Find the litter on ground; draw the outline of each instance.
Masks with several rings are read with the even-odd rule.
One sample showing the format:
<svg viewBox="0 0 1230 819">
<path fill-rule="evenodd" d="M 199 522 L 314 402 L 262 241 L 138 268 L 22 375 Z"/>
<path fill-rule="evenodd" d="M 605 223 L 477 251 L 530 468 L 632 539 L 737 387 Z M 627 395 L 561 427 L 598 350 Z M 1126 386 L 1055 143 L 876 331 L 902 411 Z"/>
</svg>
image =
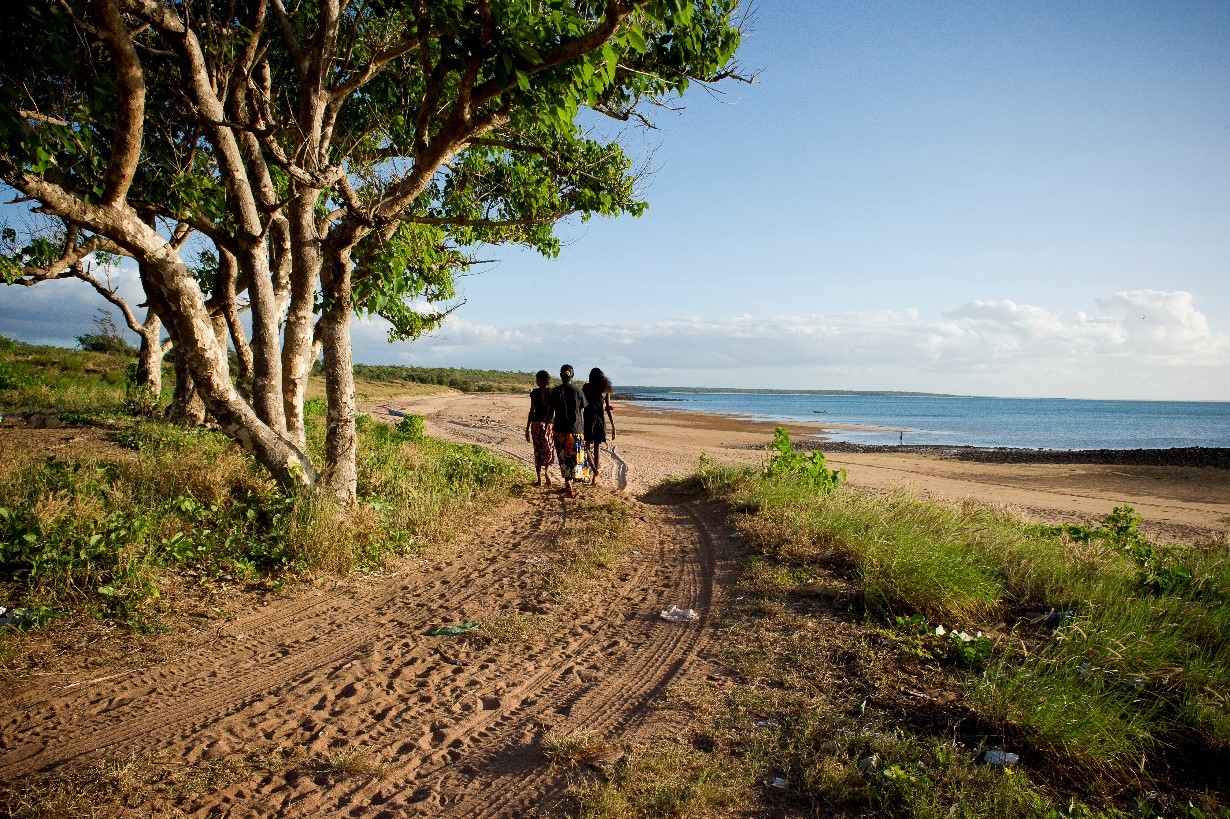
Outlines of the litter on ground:
<svg viewBox="0 0 1230 819">
<path fill-rule="evenodd" d="M 469 621 L 464 623 L 448 625 L 438 626 L 431 629 L 426 633 L 430 636 L 453 636 L 460 635 L 479 628 L 480 624 L 475 621 Z"/>
<path fill-rule="evenodd" d="M 699 619 L 699 614 L 694 610 L 690 608 L 681 608 L 677 606 L 671 606 L 669 609 L 661 611 L 660 616 L 663 619 L 673 623 L 686 623 L 695 621 Z"/>
<path fill-rule="evenodd" d="M 986 751 L 983 757 L 984 761 L 990 765 L 997 767 L 1010 767 L 1014 765 L 1020 760 L 1017 754 L 996 749 Z"/>
</svg>

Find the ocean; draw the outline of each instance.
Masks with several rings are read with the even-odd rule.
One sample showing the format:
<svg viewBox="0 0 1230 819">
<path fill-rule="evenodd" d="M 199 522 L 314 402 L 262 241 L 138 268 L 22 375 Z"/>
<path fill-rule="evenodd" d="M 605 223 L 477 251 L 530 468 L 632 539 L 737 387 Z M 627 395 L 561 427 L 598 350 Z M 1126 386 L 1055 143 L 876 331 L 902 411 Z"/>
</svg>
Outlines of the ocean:
<svg viewBox="0 0 1230 819">
<path fill-rule="evenodd" d="M 633 401 L 654 409 L 696 411 L 764 420 L 856 425 L 871 429 L 831 430 L 827 439 L 858 444 L 999 447 L 1062 450 L 1109 449 L 1158 449 L 1178 447 L 1230 447 L 1230 402 L 1031 399 L 923 395 L 744 392 L 697 392 L 662 388 L 620 387 L 619 393 L 649 400 Z"/>
</svg>

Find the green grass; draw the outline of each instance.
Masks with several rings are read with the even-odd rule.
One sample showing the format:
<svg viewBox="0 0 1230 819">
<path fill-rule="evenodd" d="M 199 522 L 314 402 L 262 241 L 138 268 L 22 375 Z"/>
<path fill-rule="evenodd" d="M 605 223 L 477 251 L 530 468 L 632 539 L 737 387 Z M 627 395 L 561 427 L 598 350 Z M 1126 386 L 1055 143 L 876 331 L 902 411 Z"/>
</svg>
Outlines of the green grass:
<svg viewBox="0 0 1230 819">
<path fill-rule="evenodd" d="M 356 380 L 372 383 L 409 383 L 444 386 L 464 392 L 517 392 L 532 389 L 534 385 L 534 373 L 454 368 L 437 368 L 388 365 L 359 365 L 354 367 Z"/>
<path fill-rule="evenodd" d="M 714 756 L 674 742 L 662 741 L 650 746 L 633 750 L 606 780 L 583 779 L 574 786 L 573 793 L 579 807 L 576 815 L 584 819 L 638 819 L 642 817 L 668 817 L 680 819 L 721 815 L 727 810 L 736 809 L 745 802 L 747 784 Z"/>
<path fill-rule="evenodd" d="M 87 415 L 91 417 L 107 417 L 122 413 L 130 368 L 135 367 L 135 355 L 91 352 L 53 347 L 29 345 L 0 336 L 0 412 L 5 414 L 40 413 L 55 413 L 65 416 Z"/>
<path fill-rule="evenodd" d="M 1186 548 L 1150 543 L 1138 532 L 1139 517 L 1128 508 L 1115 509 L 1100 527 L 1040 527 L 970 503 L 949 506 L 902 494 L 872 494 L 773 470 L 728 469 L 703 461 L 699 481 L 730 507 L 747 553 L 722 641 L 739 684 L 731 688 L 689 692 L 676 704 L 695 718 L 695 733 L 748 788 L 745 799 L 780 801 L 826 816 L 1230 816 L 1225 787 L 1230 656 L 1230 554 L 1224 541 Z M 993 747 L 1017 752 L 1023 762 L 1008 775 L 979 761 Z M 776 790 L 762 784 L 779 777 L 787 786 Z"/>
<path fill-rule="evenodd" d="M 69 456 L 6 450 L 0 465 L 0 602 L 26 611 L 25 626 L 41 626 L 63 614 L 84 614 L 146 630 L 156 630 L 167 607 L 159 586 L 172 574 L 202 586 L 225 583 L 277 589 L 289 578 L 325 572 L 340 573 L 377 568 L 390 556 L 407 554 L 447 538 L 471 506 L 504 496 L 525 474 L 478 447 L 456 445 L 423 437 L 421 419 L 409 418 L 396 428 L 360 418 L 358 459 L 360 502 L 357 510 L 342 510 L 332 498 L 320 494 L 284 495 L 252 459 L 221 434 L 125 415 L 122 380 L 116 376 L 127 364 L 123 356 L 29 347 L 4 341 L 5 382 L 0 387 L 1 406 L 56 411 L 65 419 L 90 424 L 77 437 L 91 439 L 92 445 Z M 305 408 L 310 448 L 318 453 L 323 444 L 325 407 L 314 400 Z M 17 639 L 5 628 L 4 640 Z"/>
<path fill-rule="evenodd" d="M 630 516 L 627 504 L 621 500 L 594 501 L 583 496 L 570 505 L 571 512 L 564 522 L 555 544 L 558 555 L 549 564 L 540 598 L 543 603 L 564 607 L 592 592 L 626 554 L 630 547 L 626 535 L 630 525 Z"/>
</svg>

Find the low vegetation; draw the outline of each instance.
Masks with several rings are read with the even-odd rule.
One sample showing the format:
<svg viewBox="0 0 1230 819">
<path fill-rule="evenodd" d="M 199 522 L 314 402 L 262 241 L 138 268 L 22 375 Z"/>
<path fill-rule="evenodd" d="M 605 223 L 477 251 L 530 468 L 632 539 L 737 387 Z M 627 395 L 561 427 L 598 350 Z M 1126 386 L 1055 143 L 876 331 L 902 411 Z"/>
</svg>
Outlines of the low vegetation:
<svg viewBox="0 0 1230 819">
<path fill-rule="evenodd" d="M 1139 533 L 1139 516 L 1127 507 L 1116 508 L 1099 527 L 1029 525 L 1007 514 L 969 504 L 951 506 L 898 494 L 874 495 L 841 486 L 840 475 L 783 448 L 782 434 L 766 470 L 727 469 L 704 462 L 696 481 L 730 506 L 746 556 L 721 640 L 738 684 L 676 687 L 667 706 L 685 711 L 695 727 L 687 741 L 640 749 L 616 777 L 577 786 L 581 815 L 609 817 L 708 816 L 720 805 L 827 816 L 972 817 L 1230 817 L 1224 772 L 1230 770 L 1229 691 L 1230 551 L 1224 541 L 1184 549 L 1150 543 Z"/>
<path fill-rule="evenodd" d="M 532 390 L 535 384 L 533 373 L 453 368 L 438 368 L 389 365 L 361 365 L 355 365 L 355 378 L 368 384 L 417 384 L 443 386 L 463 392 L 518 392 Z"/>
<path fill-rule="evenodd" d="M 630 524 L 628 505 L 619 500 L 595 501 L 582 497 L 573 507 L 554 543 L 554 550 L 557 556 L 549 565 L 541 597 L 542 602 L 549 605 L 567 606 L 592 593 L 628 550 L 628 542 L 625 534 Z"/>
<path fill-rule="evenodd" d="M 67 454 L 40 447 L 27 425 L 0 440 L 0 605 L 18 613 L 20 628 L 38 627 L 65 615 L 86 615 L 142 631 L 158 630 L 168 605 L 161 591 L 171 576 L 203 589 L 225 584 L 277 592 L 287 580 L 318 574 L 375 569 L 392 556 L 408 554 L 447 536 L 471 505 L 505 493 L 521 477 L 516 468 L 478 447 L 455 445 L 424 437 L 422 417 L 408 416 L 396 428 L 364 417 L 359 424 L 359 508 L 345 513 L 332 498 L 316 492 L 287 496 L 252 460 L 219 432 L 181 427 L 127 411 L 124 390 L 129 359 L 123 355 L 36 348 L 5 341 L 0 364 L 0 407 L 5 414 L 52 412 L 55 424 L 74 423 L 72 438 L 84 443 Z M 317 452 L 324 446 L 324 401 L 308 401 L 309 448 Z M 10 628 L 0 632 L 0 661 L 16 672 L 8 650 L 15 638 Z"/>
</svg>

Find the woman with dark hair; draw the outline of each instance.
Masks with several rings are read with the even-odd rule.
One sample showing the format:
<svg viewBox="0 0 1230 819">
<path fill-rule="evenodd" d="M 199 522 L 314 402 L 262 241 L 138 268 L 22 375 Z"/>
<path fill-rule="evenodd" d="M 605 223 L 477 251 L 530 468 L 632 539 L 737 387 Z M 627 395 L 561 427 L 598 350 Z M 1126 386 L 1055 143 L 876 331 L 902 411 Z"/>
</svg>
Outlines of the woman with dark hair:
<svg viewBox="0 0 1230 819">
<path fill-rule="evenodd" d="M 588 467 L 583 436 L 583 414 L 586 404 L 582 391 L 573 384 L 574 371 L 570 364 L 561 366 L 560 374 L 562 383 L 551 390 L 551 408 L 553 412 L 553 434 L 556 453 L 564 483 L 564 493 L 567 498 L 575 497 L 572 485 L 574 480 L 583 482 L 588 475 Z"/>
<path fill-rule="evenodd" d="M 590 370 L 588 381 L 582 389 L 586 404 L 584 411 L 584 437 L 586 449 L 592 469 L 592 483 L 596 484 L 599 475 L 600 459 L 600 447 L 607 439 L 606 420 L 610 420 L 610 439 L 614 441 L 616 434 L 610 401 L 612 383 L 599 367 Z"/>
<path fill-rule="evenodd" d="M 533 448 L 537 480 L 535 486 L 542 486 L 544 475 L 546 486 L 551 487 L 550 466 L 556 462 L 552 439 L 553 412 L 550 401 L 550 377 L 547 371 L 541 370 L 536 373 L 536 387 L 530 394 L 530 405 L 525 432 L 526 442 L 532 442 Z"/>
</svg>

